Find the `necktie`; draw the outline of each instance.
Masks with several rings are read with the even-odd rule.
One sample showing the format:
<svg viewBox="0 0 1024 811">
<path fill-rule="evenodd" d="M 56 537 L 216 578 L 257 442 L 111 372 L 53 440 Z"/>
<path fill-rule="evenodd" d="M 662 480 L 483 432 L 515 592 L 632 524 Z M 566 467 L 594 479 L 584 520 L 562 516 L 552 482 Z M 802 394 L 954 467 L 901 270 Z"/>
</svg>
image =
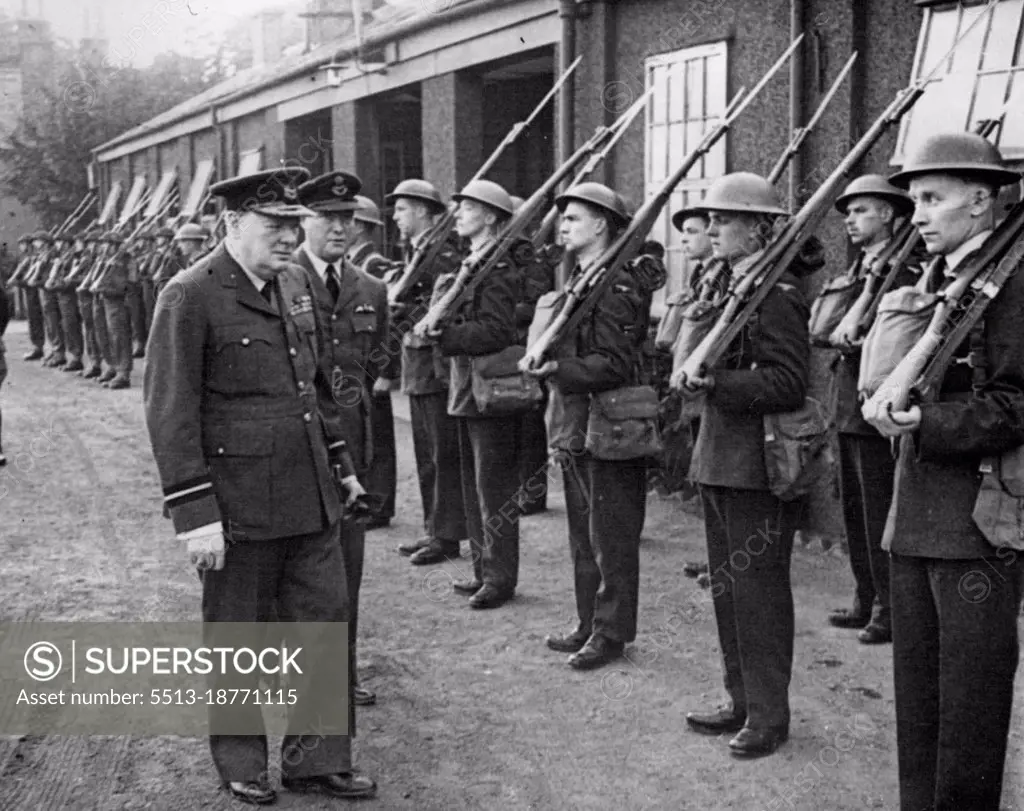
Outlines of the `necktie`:
<svg viewBox="0 0 1024 811">
<path fill-rule="evenodd" d="M 928 272 L 929 274 L 927 285 L 927 292 L 935 293 L 945 286 L 946 281 L 945 274 L 947 266 L 947 262 L 944 256 L 940 256 L 934 262 Z"/>
<path fill-rule="evenodd" d="M 332 299 L 332 303 L 336 303 L 340 292 L 340 285 L 338 280 L 336 271 L 333 264 L 328 264 L 325 271 L 326 279 L 326 287 Z"/>
<path fill-rule="evenodd" d="M 261 294 L 267 303 L 272 303 L 272 282 L 267 282 L 265 283 L 260 291 Z"/>
</svg>

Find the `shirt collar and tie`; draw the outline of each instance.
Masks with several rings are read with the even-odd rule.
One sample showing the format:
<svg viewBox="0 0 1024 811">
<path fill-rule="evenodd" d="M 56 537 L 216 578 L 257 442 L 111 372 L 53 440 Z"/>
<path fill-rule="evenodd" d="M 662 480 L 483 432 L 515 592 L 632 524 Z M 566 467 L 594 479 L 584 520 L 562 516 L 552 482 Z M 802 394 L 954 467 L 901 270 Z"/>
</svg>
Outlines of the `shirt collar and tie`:
<svg viewBox="0 0 1024 811">
<path fill-rule="evenodd" d="M 967 256 L 981 247 L 993 231 L 990 229 L 980 232 L 963 243 L 959 247 L 947 254 L 936 257 L 928 269 L 928 283 L 927 287 L 930 292 L 935 292 L 956 276 L 959 267 Z"/>
<path fill-rule="evenodd" d="M 329 263 L 313 253 L 309 248 L 307 244 L 303 244 L 302 248 L 314 269 L 325 285 L 332 299 L 332 303 L 336 303 L 340 292 L 340 282 L 337 269 L 333 263 Z"/>
<path fill-rule="evenodd" d="M 240 258 L 230 241 L 225 240 L 225 248 L 227 252 L 236 263 L 242 270 L 245 275 L 261 295 L 268 303 L 272 303 L 273 284 L 268 280 L 263 279 L 259 277 L 247 268 Z"/>
</svg>

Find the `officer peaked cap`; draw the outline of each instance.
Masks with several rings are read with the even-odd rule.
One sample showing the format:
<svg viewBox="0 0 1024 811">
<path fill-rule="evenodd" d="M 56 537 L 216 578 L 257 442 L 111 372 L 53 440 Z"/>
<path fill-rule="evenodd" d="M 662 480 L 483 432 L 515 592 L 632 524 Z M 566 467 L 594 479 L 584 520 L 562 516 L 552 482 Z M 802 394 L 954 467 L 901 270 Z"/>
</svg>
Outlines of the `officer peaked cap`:
<svg viewBox="0 0 1024 811">
<path fill-rule="evenodd" d="M 361 180 L 353 174 L 341 171 L 334 171 L 314 178 L 302 184 L 299 189 L 301 203 L 314 212 L 333 212 L 356 211 L 359 205 L 355 198 L 363 186 Z"/>
<path fill-rule="evenodd" d="M 302 167 L 281 167 L 276 169 L 228 179 L 211 185 L 210 194 L 224 199 L 227 209 L 231 211 L 250 211 L 278 218 L 295 218 L 310 215 L 311 211 L 299 202 L 298 186 L 311 177 L 308 170 Z"/>
</svg>

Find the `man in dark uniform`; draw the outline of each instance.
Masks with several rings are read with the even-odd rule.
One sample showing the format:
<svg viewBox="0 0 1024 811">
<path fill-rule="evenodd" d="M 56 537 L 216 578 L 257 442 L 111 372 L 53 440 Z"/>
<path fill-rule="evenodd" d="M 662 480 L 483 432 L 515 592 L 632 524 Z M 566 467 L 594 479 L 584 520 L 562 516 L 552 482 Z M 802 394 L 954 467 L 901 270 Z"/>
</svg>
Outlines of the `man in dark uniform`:
<svg viewBox="0 0 1024 811">
<path fill-rule="evenodd" d="M 830 341 L 840 350 L 832 366 L 840 460 L 840 482 L 844 525 L 855 583 L 855 594 L 852 610 L 840 609 L 829 614 L 829 622 L 836 627 L 861 628 L 857 638 L 865 645 L 891 642 L 889 586 L 889 555 L 880 545 L 891 500 L 895 463 L 890 442 L 864 421 L 861 415 L 857 385 L 860 363 L 859 340 L 842 323 Z M 880 175 L 866 175 L 852 181 L 836 202 L 836 208 L 844 217 L 851 243 L 858 249 L 857 256 L 846 277 L 863 285 L 881 253 L 891 241 L 896 219 L 906 217 L 912 208 L 909 198 Z"/>
<path fill-rule="evenodd" d="M 89 359 L 89 366 L 81 372 L 82 377 L 89 379 L 99 378 L 103 374 L 102 363 L 107 359 L 105 322 L 101 325 L 97 324 L 95 298 L 89 288 L 91 278 L 99 265 L 103 263 L 107 253 L 107 243 L 101 240 L 101 232 L 95 231 L 85 235 L 86 250 L 81 260 L 81 264 L 73 279 L 73 284 L 69 289 L 76 297 L 84 334 L 84 347 Z"/>
<path fill-rule="evenodd" d="M 348 223 L 359 206 L 355 197 L 362 184 L 356 176 L 337 170 L 303 183 L 299 190 L 301 202 L 314 213 L 302 221 L 307 240 L 295 251 L 293 259 L 308 275 L 325 329 L 326 347 L 320 358 L 321 370 L 332 386 L 332 398 L 321 403 L 322 410 L 338 422 L 348 442 L 356 471 L 364 485 L 373 454 L 372 393 L 375 381 L 392 373 L 388 354 L 379 352 L 389 329 L 386 286 L 345 261 Z M 356 657 L 359 596 L 365 552 L 365 526 L 353 520 L 342 520 L 340 540 L 345 562 L 349 608 L 349 650 L 355 702 L 363 706 L 375 703 L 375 693 L 359 685 Z"/>
<path fill-rule="evenodd" d="M 387 340 L 377 348 L 390 355 L 386 376 L 380 376 L 373 383 L 371 404 L 373 436 L 372 462 L 365 476 L 364 485 L 377 498 L 373 518 L 365 528 L 370 529 L 387 527 L 395 514 L 397 479 L 397 462 L 395 444 L 394 417 L 391 398 L 391 391 L 400 373 L 400 354 Z M 381 279 L 395 266 L 376 250 L 375 230 L 383 226 L 378 207 L 367 197 L 358 194 L 355 199 L 359 207 L 346 225 L 348 244 L 345 258 L 352 265 L 376 279 Z"/>
<path fill-rule="evenodd" d="M 131 336 L 131 350 L 133 358 L 143 358 L 147 335 L 147 325 L 144 300 L 143 281 L 146 266 L 150 261 L 153 250 L 155 231 L 143 231 L 133 241 L 130 250 L 130 254 L 134 271 L 130 274 L 125 291 L 125 304 Z"/>
<path fill-rule="evenodd" d="M 154 292 L 158 295 L 160 291 L 176 273 L 189 267 L 204 256 L 204 246 L 210 234 L 205 227 L 187 222 L 179 228 L 170 244 L 165 247 L 158 264 L 153 271 Z"/>
<path fill-rule="evenodd" d="M 61 371 L 68 373 L 80 372 L 84 370 L 83 358 L 84 350 L 82 323 L 77 296 L 72 285 L 66 282 L 67 278 L 79 268 L 85 254 L 84 233 L 69 239 L 71 244 L 58 271 L 49 282 L 51 288 L 57 299 L 61 318 L 61 325 L 66 347 L 67 362 Z"/>
<path fill-rule="evenodd" d="M 29 250 L 30 262 L 24 273 L 19 275 L 19 283 L 24 293 L 29 336 L 33 348 L 22 358 L 27 361 L 44 359 L 45 322 L 38 288 L 34 282 L 40 262 L 49 245 L 49 234 L 44 231 L 38 231 L 28 235 L 31 246 Z"/>
<path fill-rule="evenodd" d="M 149 341 L 144 381 L 145 414 L 168 510 L 178 536 L 202 571 L 204 623 L 265 622 L 275 617 L 296 622 L 341 622 L 347 615 L 345 564 L 337 534 L 344 508 L 338 489 L 345 489 L 350 504 L 362 493 L 338 426 L 319 411 L 319 401 L 330 389 L 317 364 L 323 341 L 309 277 L 291 263 L 299 232 L 299 217 L 309 212 L 299 204 L 296 184 L 310 177 L 304 168 L 283 168 L 215 183 L 210 192 L 226 199 L 228 238 L 211 255 L 171 281 L 159 297 Z M 299 736 L 286 735 L 281 749 L 284 788 L 348 798 L 373 796 L 376 783 L 352 770 L 349 736 L 327 734 L 311 746 Z M 221 779 L 235 797 L 255 805 L 273 802 L 277 796 L 266 780 L 267 748 L 266 736 L 212 735 L 209 743 Z M 258 725 L 261 710 L 252 704 L 234 708 L 210 705 L 211 725 L 233 714 Z M 300 700 L 293 712 L 308 712 Z"/>
<path fill-rule="evenodd" d="M 862 415 L 885 436 L 900 438 L 892 506 L 882 544 L 890 553 L 894 675 L 901 810 L 964 809 L 995 811 L 999 809 L 1019 650 L 1017 623 L 1023 589 L 1019 552 L 990 544 L 974 520 L 982 460 L 1020 448 L 1024 441 L 1024 276 L 1017 267 L 985 311 L 975 335 L 958 348 L 932 402 L 893 409 L 887 384 L 863 405 Z M 890 181 L 908 191 L 915 206 L 912 219 L 934 261 L 925 271 L 917 289 L 937 293 L 971 269 L 970 256 L 985 244 L 995 225 L 998 187 L 1019 182 L 1020 175 L 1005 168 L 999 151 L 980 135 L 959 133 L 934 135 L 924 140 Z"/>
<path fill-rule="evenodd" d="M 120 234 L 111 230 L 102 237 L 108 244 L 108 254 L 89 290 L 94 294 L 94 320 L 102 319 L 103 331 L 97 329 L 97 337 L 102 343 L 105 336 L 108 369 L 97 380 L 103 387 L 117 390 L 130 388 L 130 376 L 133 366 L 131 340 L 125 296 L 129 282 L 135 272 L 134 261 Z"/>
<path fill-rule="evenodd" d="M 58 297 L 55 290 L 47 289 L 46 284 L 53 269 L 53 264 L 64 262 L 66 240 L 62 237 L 55 239 L 46 234 L 49 249 L 40 263 L 39 274 L 34 278 L 40 299 L 44 322 L 44 330 L 51 349 L 43 361 L 43 366 L 52 367 L 60 367 L 66 364 L 65 343 Z"/>
<path fill-rule="evenodd" d="M 457 422 L 447 412 L 448 366 L 434 342 L 420 339 L 408 328 L 426 313 L 435 280 L 441 275 L 457 271 L 461 261 L 457 237 L 452 233 L 440 237 L 447 240 L 434 266 L 429 268 L 410 305 L 393 313 L 394 320 L 405 327 L 401 360 L 402 390 L 409 398 L 415 457 L 424 514 L 425 537 L 399 546 L 400 553 L 412 555 L 412 562 L 417 565 L 436 563 L 459 555 L 459 544 L 467 536 L 461 481 Z M 407 244 L 407 261 L 411 259 L 417 247 L 435 224 L 435 219 L 445 211 L 445 204 L 433 185 L 423 180 L 412 179 L 401 182 L 386 199 L 394 208 L 393 218 Z"/>
</svg>

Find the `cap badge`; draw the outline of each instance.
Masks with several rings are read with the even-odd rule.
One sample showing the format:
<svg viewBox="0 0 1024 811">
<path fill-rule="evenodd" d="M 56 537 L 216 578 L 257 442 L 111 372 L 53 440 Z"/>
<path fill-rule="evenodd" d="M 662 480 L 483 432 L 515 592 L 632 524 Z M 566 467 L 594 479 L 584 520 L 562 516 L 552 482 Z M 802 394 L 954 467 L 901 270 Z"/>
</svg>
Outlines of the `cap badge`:
<svg viewBox="0 0 1024 811">
<path fill-rule="evenodd" d="M 339 174 L 334 180 L 334 185 L 332 189 L 332 194 L 338 197 L 348 197 L 350 193 L 345 178 Z"/>
<path fill-rule="evenodd" d="M 283 186 L 283 195 L 286 201 L 293 201 L 297 200 L 297 193 L 296 189 L 292 186 Z"/>
</svg>

